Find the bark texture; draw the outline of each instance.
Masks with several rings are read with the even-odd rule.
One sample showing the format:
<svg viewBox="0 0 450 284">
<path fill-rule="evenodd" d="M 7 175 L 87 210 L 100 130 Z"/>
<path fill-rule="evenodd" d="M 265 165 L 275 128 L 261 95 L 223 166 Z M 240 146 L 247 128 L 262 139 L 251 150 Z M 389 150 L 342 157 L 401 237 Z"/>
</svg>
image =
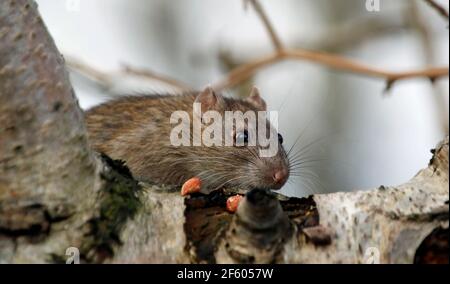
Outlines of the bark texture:
<svg viewBox="0 0 450 284">
<path fill-rule="evenodd" d="M 16 255 L 15 262 L 27 261 L 28 259 L 11 252 L 11 248 L 18 252 L 24 252 L 29 249 L 28 242 L 22 242 L 22 235 L 38 236 L 53 233 L 54 224 L 71 216 L 81 209 L 80 204 L 87 205 L 96 181 L 97 167 L 94 157 L 87 144 L 82 112 L 79 108 L 65 70 L 63 60 L 37 12 L 37 5 L 31 1 L 5 1 L 0 1 L 0 195 L 0 236 L 0 261 L 12 261 L 12 255 Z"/>
<path fill-rule="evenodd" d="M 64 67 L 64 62 L 40 17 L 35 2 L 30 0 L 0 0 L 0 263 L 55 263 L 67 261 L 66 248 L 78 247 L 82 263 L 366 263 L 370 262 L 393 263 L 437 263 L 448 262 L 448 220 L 449 216 L 448 159 L 448 137 L 438 145 L 428 166 L 405 184 L 391 187 L 384 186 L 364 191 L 316 195 L 305 198 L 291 198 L 256 189 L 247 193 L 236 214 L 227 213 L 225 204 L 227 197 L 241 192 L 237 189 L 222 189 L 207 195 L 197 194 L 188 198 L 180 197 L 179 188 L 137 183 L 123 164 L 91 151 L 87 142 L 83 116 L 73 92 Z"/>
<path fill-rule="evenodd" d="M 0 158 L 2 173 L 0 180 L 0 193 L 1 207 L 0 228 L 7 224 L 10 230 L 26 230 L 33 226 L 38 219 L 47 217 L 52 218 L 65 218 L 74 212 L 73 204 L 80 201 L 92 186 L 95 166 L 86 141 L 82 115 L 67 76 L 62 59 L 36 11 L 36 6 L 33 2 L 23 1 L 1 1 L 0 8 Z M 30 218 L 29 214 L 42 216 L 39 218 Z M 84 175 L 87 179 L 78 179 Z"/>
</svg>

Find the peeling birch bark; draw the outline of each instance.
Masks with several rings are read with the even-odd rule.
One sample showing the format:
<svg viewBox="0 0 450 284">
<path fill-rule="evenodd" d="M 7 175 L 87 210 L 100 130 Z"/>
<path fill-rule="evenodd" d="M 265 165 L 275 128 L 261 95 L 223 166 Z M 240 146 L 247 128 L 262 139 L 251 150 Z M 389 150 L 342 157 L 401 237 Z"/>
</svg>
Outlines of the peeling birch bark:
<svg viewBox="0 0 450 284">
<path fill-rule="evenodd" d="M 420 171 L 416 176 L 406 183 L 398 186 L 392 187 L 381 186 L 377 189 L 347 193 L 337 193 L 313 196 L 317 205 L 321 225 L 332 229 L 334 233 L 331 244 L 320 249 L 299 239 L 286 245 L 284 262 L 319 263 L 366 263 L 378 259 L 379 263 L 413 263 L 419 246 L 426 237 L 436 229 L 446 230 L 448 248 L 449 189 L 448 182 L 448 137 L 434 149 L 434 155 L 428 167 Z M 301 253 L 291 253 L 299 250 Z"/>
</svg>

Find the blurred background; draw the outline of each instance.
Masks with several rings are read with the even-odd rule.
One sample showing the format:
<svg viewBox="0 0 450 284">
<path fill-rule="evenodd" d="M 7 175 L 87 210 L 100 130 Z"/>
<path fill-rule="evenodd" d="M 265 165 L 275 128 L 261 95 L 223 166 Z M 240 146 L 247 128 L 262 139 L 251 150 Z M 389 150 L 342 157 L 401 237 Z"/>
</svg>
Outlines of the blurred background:
<svg viewBox="0 0 450 284">
<path fill-rule="evenodd" d="M 301 151 L 304 163 L 302 175 L 291 179 L 282 189 L 283 193 L 292 196 L 303 196 L 313 193 L 356 190 L 382 185 L 396 185 L 408 180 L 427 164 L 431 156 L 430 151 L 448 132 L 448 111 L 449 81 L 447 76 L 432 83 L 424 77 L 396 82 L 390 90 L 385 92 L 386 82 L 381 79 L 352 74 L 304 61 L 285 61 L 261 70 L 248 82 L 225 92 L 229 96 L 244 96 L 253 84 L 257 85 L 270 110 L 279 110 L 279 125 L 287 149 L 301 136 L 293 151 Z M 123 94 L 142 93 L 177 93 L 176 89 L 159 81 L 123 72 L 124 65 L 176 79 L 198 89 L 222 79 L 231 68 L 273 52 L 273 47 L 261 21 L 252 8 L 245 9 L 242 0 L 37 0 L 40 11 L 58 47 L 71 66 L 71 76 L 81 107 L 85 109 Z M 335 53 L 380 68 L 393 71 L 402 71 L 429 66 L 449 66 L 449 35 L 448 22 L 422 0 L 380 0 L 380 10 L 371 12 L 366 9 L 366 0 L 260 0 L 281 39 L 286 46 Z M 448 0 L 438 0 L 440 4 L 448 10 Z"/>
</svg>

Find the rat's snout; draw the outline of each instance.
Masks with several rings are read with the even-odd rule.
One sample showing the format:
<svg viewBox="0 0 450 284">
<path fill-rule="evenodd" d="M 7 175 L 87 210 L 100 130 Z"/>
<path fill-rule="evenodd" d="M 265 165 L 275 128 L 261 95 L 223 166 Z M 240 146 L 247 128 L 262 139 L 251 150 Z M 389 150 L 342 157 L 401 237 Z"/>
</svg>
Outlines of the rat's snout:
<svg viewBox="0 0 450 284">
<path fill-rule="evenodd" d="M 289 176 L 288 170 L 285 168 L 281 168 L 283 169 L 275 169 L 273 172 L 272 176 L 274 185 L 273 185 L 275 189 L 278 189 L 282 187 L 286 182 Z"/>
</svg>

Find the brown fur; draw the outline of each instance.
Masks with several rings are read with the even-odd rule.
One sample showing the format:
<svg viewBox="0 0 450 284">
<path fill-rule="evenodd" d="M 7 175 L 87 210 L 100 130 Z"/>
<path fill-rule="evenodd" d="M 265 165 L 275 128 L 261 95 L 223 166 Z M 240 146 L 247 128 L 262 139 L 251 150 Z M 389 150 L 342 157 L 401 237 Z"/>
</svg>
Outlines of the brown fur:
<svg viewBox="0 0 450 284">
<path fill-rule="evenodd" d="M 185 146 L 175 147 L 170 144 L 170 133 L 173 127 L 169 120 L 172 112 L 179 110 L 187 111 L 190 115 L 192 120 L 192 108 L 197 95 L 193 94 L 174 96 L 149 96 L 127 97 L 105 103 L 86 112 L 86 120 L 90 142 L 95 150 L 107 154 L 112 158 L 125 161 L 135 178 L 142 181 L 155 182 L 176 185 L 180 185 L 189 178 L 199 176 L 205 185 L 201 190 L 207 192 L 223 186 L 238 186 L 246 188 L 279 188 L 280 184 L 275 186 L 270 174 L 276 169 L 283 169 L 289 172 L 289 164 L 282 146 L 277 156 L 270 158 L 260 158 L 257 154 L 257 147 L 225 147 Z M 240 100 L 220 97 L 225 103 L 220 111 L 229 110 L 246 112 L 248 110 L 258 111 L 259 110 L 251 100 Z"/>
</svg>

